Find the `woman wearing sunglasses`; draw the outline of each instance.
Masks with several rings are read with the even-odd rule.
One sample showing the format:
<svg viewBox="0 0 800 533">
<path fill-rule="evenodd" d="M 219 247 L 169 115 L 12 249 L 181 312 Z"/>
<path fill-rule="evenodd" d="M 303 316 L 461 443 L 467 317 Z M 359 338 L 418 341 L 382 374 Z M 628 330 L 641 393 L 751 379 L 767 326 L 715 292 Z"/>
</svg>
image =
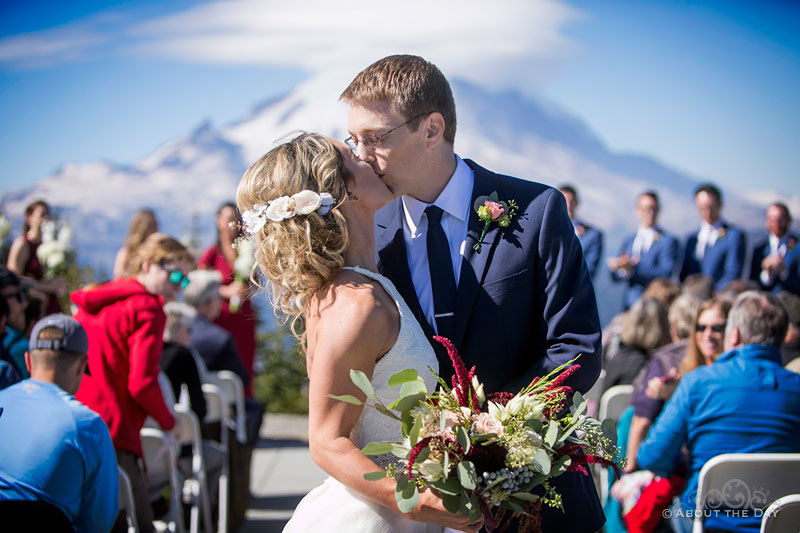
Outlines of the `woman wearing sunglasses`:
<svg viewBox="0 0 800 533">
<path fill-rule="evenodd" d="M 142 449 L 139 433 L 147 416 L 151 416 L 165 431 L 175 427 L 175 421 L 164 401 L 157 379 L 162 349 L 162 339 L 166 318 L 163 308 L 164 302 L 173 300 L 188 283 L 187 273 L 191 268 L 193 259 L 189 251 L 174 238 L 155 232 L 138 249 L 131 263 L 131 277 L 117 279 L 89 290 L 76 291 L 70 296 L 79 309 L 75 317 L 86 329 L 89 339 L 88 366 L 89 375 L 83 377 L 76 398 L 99 414 L 109 427 L 119 464 L 131 479 L 140 531 L 153 531 L 153 517 L 140 464 Z"/>
</svg>

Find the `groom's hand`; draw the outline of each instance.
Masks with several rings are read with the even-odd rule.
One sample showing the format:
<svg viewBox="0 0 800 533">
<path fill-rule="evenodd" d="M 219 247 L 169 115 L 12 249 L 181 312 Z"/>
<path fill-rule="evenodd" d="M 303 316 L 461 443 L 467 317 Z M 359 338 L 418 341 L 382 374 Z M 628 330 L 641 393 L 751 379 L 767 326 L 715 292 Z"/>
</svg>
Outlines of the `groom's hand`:
<svg viewBox="0 0 800 533">
<path fill-rule="evenodd" d="M 417 508 L 406 515 L 414 521 L 440 525 L 458 531 L 463 531 L 469 533 L 477 533 L 483 525 L 483 519 L 477 522 L 471 523 L 465 515 L 451 513 L 445 509 L 442 501 L 439 495 L 434 491 L 429 489 L 420 493 L 420 503 Z"/>
</svg>

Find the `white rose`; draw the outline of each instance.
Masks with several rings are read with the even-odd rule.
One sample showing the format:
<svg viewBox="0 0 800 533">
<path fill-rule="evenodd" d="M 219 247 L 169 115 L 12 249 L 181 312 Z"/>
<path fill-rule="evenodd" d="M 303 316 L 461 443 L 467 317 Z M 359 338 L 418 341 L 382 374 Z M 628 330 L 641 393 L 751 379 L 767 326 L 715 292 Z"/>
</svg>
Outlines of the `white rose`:
<svg viewBox="0 0 800 533">
<path fill-rule="evenodd" d="M 58 243 L 60 248 L 64 250 L 68 249 L 71 241 L 71 229 L 69 225 L 65 225 L 61 230 L 58 235 Z"/>
<path fill-rule="evenodd" d="M 493 417 L 488 413 L 481 413 L 474 417 L 474 429 L 479 433 L 484 434 L 493 433 L 497 435 L 502 435 L 504 428 L 501 422 L 497 419 Z"/>
<path fill-rule="evenodd" d="M 261 230 L 266 223 L 266 217 L 265 213 L 267 209 L 266 205 L 255 204 L 253 208 L 244 212 L 242 216 L 246 231 L 252 235 Z"/>
<path fill-rule="evenodd" d="M 269 219 L 273 221 L 281 221 L 285 219 L 293 217 L 295 214 L 295 201 L 291 197 L 283 196 L 269 202 L 269 204 L 266 210 L 266 214 Z"/>
<path fill-rule="evenodd" d="M 429 481 L 436 481 L 444 476 L 444 470 L 442 464 L 432 459 L 427 459 L 418 466 L 420 474 Z"/>
<path fill-rule="evenodd" d="M 47 258 L 47 266 L 52 269 L 57 267 L 63 263 L 66 258 L 64 253 L 59 250 L 57 250 Z"/>
<path fill-rule="evenodd" d="M 307 215 L 315 211 L 320 207 L 321 203 L 320 195 L 313 191 L 309 190 L 304 190 L 293 195 L 292 198 L 295 202 L 295 210 L 297 214 L 303 215 Z"/>
</svg>

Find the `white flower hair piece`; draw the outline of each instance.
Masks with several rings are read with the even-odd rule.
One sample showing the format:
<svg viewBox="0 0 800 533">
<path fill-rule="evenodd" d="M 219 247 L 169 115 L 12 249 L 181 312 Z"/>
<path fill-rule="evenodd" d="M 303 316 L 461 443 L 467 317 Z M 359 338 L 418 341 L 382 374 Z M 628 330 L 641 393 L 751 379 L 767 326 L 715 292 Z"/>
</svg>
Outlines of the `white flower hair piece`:
<svg viewBox="0 0 800 533">
<path fill-rule="evenodd" d="M 242 219 L 245 231 L 252 236 L 264 227 L 267 221 L 279 222 L 293 217 L 297 215 L 307 215 L 316 211 L 319 215 L 323 216 L 329 213 L 336 200 L 327 192 L 319 193 L 309 190 L 304 190 L 291 196 L 284 196 L 268 201 L 266 205 L 256 204 L 253 208 L 242 213 Z"/>
</svg>

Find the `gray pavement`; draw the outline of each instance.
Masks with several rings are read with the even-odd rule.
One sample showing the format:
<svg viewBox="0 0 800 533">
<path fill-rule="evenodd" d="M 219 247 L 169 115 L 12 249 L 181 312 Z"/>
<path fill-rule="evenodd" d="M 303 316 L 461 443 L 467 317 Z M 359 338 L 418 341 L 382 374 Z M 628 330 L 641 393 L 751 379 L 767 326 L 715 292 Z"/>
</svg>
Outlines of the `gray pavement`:
<svg viewBox="0 0 800 533">
<path fill-rule="evenodd" d="M 251 472 L 251 500 L 247 515 L 247 522 L 239 531 L 243 533 L 280 532 L 290 517 L 294 509 L 304 495 L 310 490 L 321 483 L 327 475 L 311 461 L 307 442 L 308 438 L 307 417 L 303 416 L 274 414 L 267 414 L 264 419 L 259 442 L 253 454 Z"/>
</svg>

